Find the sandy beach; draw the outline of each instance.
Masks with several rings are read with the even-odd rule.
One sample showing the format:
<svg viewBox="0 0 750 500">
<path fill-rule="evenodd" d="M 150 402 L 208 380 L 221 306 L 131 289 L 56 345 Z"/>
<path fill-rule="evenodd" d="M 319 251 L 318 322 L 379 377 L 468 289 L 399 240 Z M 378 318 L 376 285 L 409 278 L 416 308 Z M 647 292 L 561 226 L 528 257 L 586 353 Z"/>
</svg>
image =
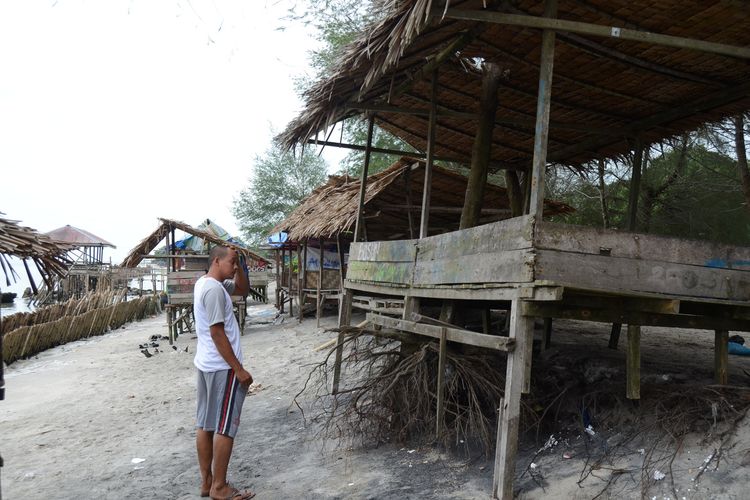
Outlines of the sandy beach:
<svg viewBox="0 0 750 500">
<path fill-rule="evenodd" d="M 198 499 L 199 477 L 194 448 L 194 337 L 186 334 L 178 339 L 175 350 L 162 340 L 155 355 L 147 359 L 137 347 L 154 335 L 166 335 L 165 316 L 159 315 L 97 337 L 60 346 L 6 368 L 6 400 L 0 403 L 0 451 L 5 461 L 1 482 L 3 498 L 157 498 Z M 281 325 L 273 325 L 275 310 L 271 305 L 252 305 L 242 341 L 246 362 L 257 383 L 246 403 L 230 469 L 230 481 L 238 487 L 252 488 L 260 499 L 490 498 L 493 462 L 482 456 L 462 456 L 435 449 L 392 444 L 373 448 L 340 449 L 313 438 L 293 401 L 312 365 L 324 356 L 312 349 L 335 336 L 324 329 L 334 327 L 335 315 L 327 315 L 318 329 L 313 318 L 300 323 L 287 317 Z M 744 483 L 750 456 L 750 427 L 745 417 L 730 435 L 688 436 L 670 462 L 673 478 L 654 479 L 654 471 L 645 467 L 644 444 L 634 441 L 583 479 L 582 471 L 591 456 L 585 457 L 581 449 L 596 449 L 616 440 L 618 429 L 598 429 L 595 438 L 577 430 L 558 436 L 558 443 L 540 453 L 535 435 L 524 436 L 517 465 L 516 485 L 521 498 L 594 498 L 611 481 L 604 498 L 712 498 L 746 498 Z M 644 379 L 682 372 L 711 381 L 713 333 L 647 328 L 643 339 Z M 594 349 L 606 354 L 607 326 L 560 321 L 555 334 L 556 349 Z M 731 357 L 730 383 L 748 385 L 742 370 L 750 370 L 750 358 Z M 669 472 L 666 462 L 658 471 Z"/>
</svg>

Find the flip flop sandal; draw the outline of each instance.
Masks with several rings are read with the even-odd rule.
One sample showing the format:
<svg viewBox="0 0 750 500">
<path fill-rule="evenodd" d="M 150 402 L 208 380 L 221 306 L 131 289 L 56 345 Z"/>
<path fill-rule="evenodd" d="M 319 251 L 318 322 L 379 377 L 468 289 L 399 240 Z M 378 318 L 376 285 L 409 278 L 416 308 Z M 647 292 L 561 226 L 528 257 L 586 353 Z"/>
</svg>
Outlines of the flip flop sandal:
<svg viewBox="0 0 750 500">
<path fill-rule="evenodd" d="M 235 488 L 229 496 L 223 497 L 212 497 L 212 500 L 249 500 L 255 497 L 257 495 L 249 490 L 242 491 Z"/>
</svg>

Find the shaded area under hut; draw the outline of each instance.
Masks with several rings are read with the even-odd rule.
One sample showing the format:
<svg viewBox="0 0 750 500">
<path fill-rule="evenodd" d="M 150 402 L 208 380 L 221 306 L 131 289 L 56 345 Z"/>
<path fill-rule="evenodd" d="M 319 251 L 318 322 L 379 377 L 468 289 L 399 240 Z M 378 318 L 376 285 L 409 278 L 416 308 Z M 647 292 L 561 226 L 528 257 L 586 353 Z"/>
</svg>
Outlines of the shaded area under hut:
<svg viewBox="0 0 750 500">
<path fill-rule="evenodd" d="M 357 216 L 360 180 L 346 175 L 330 176 L 327 183 L 314 189 L 289 216 L 270 230 L 274 233 L 286 233 L 284 241 L 271 239 L 276 261 L 276 306 L 283 314 L 286 302 L 293 317 L 292 299 L 297 298 L 299 318 L 301 322 L 305 303 L 312 302 L 318 322 L 326 300 L 338 302 L 342 289 Z M 403 157 L 385 170 L 368 176 L 363 208 L 362 238 L 366 241 L 383 241 L 414 238 L 419 234 L 426 163 L 421 160 Z M 467 180 L 466 176 L 444 167 L 433 166 L 431 173 L 431 201 L 428 234 L 433 235 L 451 232 L 459 228 Z M 505 188 L 488 182 L 485 189 L 479 220 L 483 224 L 510 218 L 512 213 L 511 202 Z M 545 214 L 549 216 L 570 213 L 573 209 L 563 203 L 545 200 Z M 404 303 L 396 299 L 395 303 L 399 308 Z M 367 307 L 369 302 L 366 298 L 361 307 Z"/>
<path fill-rule="evenodd" d="M 352 147 L 365 151 L 363 177 L 340 314 L 341 331 L 335 354 L 333 393 L 340 391 L 343 350 L 351 314 L 355 296 L 401 299 L 404 307 L 367 311 L 370 333 L 402 339 L 402 347 L 426 338 L 439 339 L 434 408 L 438 434 L 446 417 L 445 401 L 447 345 L 475 346 L 506 353 L 505 385 L 499 407 L 493 498 L 513 498 L 521 396 L 529 392 L 535 317 L 545 320 L 544 346 L 548 346 L 553 318 L 570 318 L 613 323 L 611 345 L 616 348 L 620 324 L 627 324 L 627 398 L 640 399 L 640 333 L 643 325 L 715 330 L 715 382 L 727 384 L 727 338 L 729 330 L 750 331 L 750 248 L 637 233 L 635 218 L 644 145 L 688 132 L 703 124 L 727 119 L 750 109 L 750 30 L 750 5 L 743 2 L 707 1 L 701 2 L 626 0 L 603 2 L 564 0 L 492 2 L 457 0 L 447 2 L 397 1 L 384 3 L 385 16 L 351 44 L 331 72 L 306 93 L 306 108 L 279 137 L 289 147 L 308 144 Z M 427 164 L 418 238 L 364 243 L 366 182 L 369 158 L 378 152 L 371 144 L 374 123 L 414 147 Z M 577 170 L 588 161 L 633 155 L 629 233 L 548 222 L 543 217 L 546 166 L 552 162 Z M 430 235 L 430 173 L 435 161 L 457 162 L 470 167 L 459 231 Z M 508 220 L 479 225 L 487 173 L 502 170 L 511 196 L 523 209 Z M 324 140 L 330 126 L 355 115 L 368 118 L 368 139 L 365 145 L 346 145 Z M 480 334 L 460 319 L 470 310 L 508 310 L 508 336 L 493 334 L 486 320 Z"/>
<path fill-rule="evenodd" d="M 217 224 L 207 219 L 197 228 L 176 220 L 159 218 L 160 225 L 129 252 L 120 265 L 123 268 L 135 268 L 145 259 L 165 260 L 167 264 L 167 301 L 166 305 L 170 344 L 183 332 L 193 330 L 193 288 L 197 279 L 206 273 L 208 254 L 213 246 L 224 245 L 233 249 L 245 258 L 248 269 L 248 278 L 250 285 L 250 296 L 259 301 L 266 302 L 267 296 L 268 274 L 271 262 L 250 250 L 233 238 Z M 246 312 L 246 297 L 233 296 L 233 301 L 240 325 L 244 328 L 244 320 Z M 153 252 L 163 240 L 165 243 L 164 252 Z M 181 240 L 176 238 L 176 230 L 182 231 L 185 235 Z"/>
</svg>

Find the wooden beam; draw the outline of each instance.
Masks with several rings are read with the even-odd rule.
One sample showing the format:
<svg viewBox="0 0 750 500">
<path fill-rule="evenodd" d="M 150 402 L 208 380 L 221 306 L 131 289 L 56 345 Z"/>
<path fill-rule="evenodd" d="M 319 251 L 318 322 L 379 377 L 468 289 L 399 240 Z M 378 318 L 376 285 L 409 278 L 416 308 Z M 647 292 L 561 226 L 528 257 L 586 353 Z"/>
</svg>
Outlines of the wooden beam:
<svg viewBox="0 0 750 500">
<path fill-rule="evenodd" d="M 500 67 L 495 63 L 485 62 L 480 99 L 480 118 L 472 150 L 471 166 L 467 182 L 466 191 L 459 229 L 466 229 L 477 225 L 484 199 L 484 192 L 487 184 L 488 166 L 492 148 L 492 135 L 498 99 L 497 93 L 501 75 Z"/>
<path fill-rule="evenodd" d="M 437 393 L 436 426 L 436 437 L 440 438 L 442 433 L 441 432 L 444 419 L 445 378 L 445 368 L 447 353 L 447 328 L 442 328 L 441 330 L 439 348 L 438 369 L 436 393 Z"/>
<path fill-rule="evenodd" d="M 526 15 L 508 14 L 483 10 L 447 9 L 444 18 L 476 21 L 574 33 L 586 35 L 625 40 L 706 52 L 742 59 L 750 59 L 750 48 L 655 33 L 613 26 L 606 26 L 589 23 L 556 19 Z"/>
<path fill-rule="evenodd" d="M 624 129 L 604 126 L 600 127 L 583 125 L 576 123 L 550 121 L 550 128 L 610 136 L 621 137 Z M 359 111 L 363 111 L 421 116 L 430 116 L 430 108 L 410 108 L 387 105 L 369 104 L 360 104 L 351 108 Z M 443 117 L 474 121 L 479 120 L 479 114 L 469 111 L 462 111 L 451 109 L 444 105 L 438 105 L 436 113 L 438 117 Z M 533 118 L 510 118 L 495 116 L 494 124 L 504 126 L 518 126 L 533 129 L 536 123 Z M 409 98 L 416 100 L 424 100 L 419 95 L 408 94 Z M 502 105 L 497 109 L 502 111 Z M 315 144 L 324 144 L 319 141 Z M 519 113 L 518 109 L 512 111 Z"/>
<path fill-rule="evenodd" d="M 364 220 L 364 206 L 368 172 L 371 154 L 374 122 L 374 115 L 370 115 L 368 119 L 367 141 L 366 143 L 364 164 L 361 175 L 359 195 L 356 222 L 353 240 L 355 242 L 359 242 L 363 232 Z"/>
<path fill-rule="evenodd" d="M 413 321 L 403 319 L 393 318 L 372 313 L 367 313 L 366 317 L 368 321 L 386 328 L 390 328 L 410 332 L 419 335 L 430 337 L 439 340 L 445 328 L 447 340 L 453 342 L 502 351 L 509 351 L 514 348 L 515 342 L 510 338 L 483 334 L 454 327 L 450 328 L 442 326 L 424 324 Z"/>
<path fill-rule="evenodd" d="M 717 384 L 726 385 L 728 382 L 728 342 L 729 330 L 715 330 L 715 381 Z"/>
<path fill-rule="evenodd" d="M 524 302 L 524 313 L 532 316 L 570 319 L 608 323 L 635 324 L 647 326 L 677 327 L 682 328 L 707 330 L 724 329 L 735 331 L 750 331 L 750 321 L 729 318 L 678 314 L 664 314 L 608 309 L 594 309 L 579 307 L 565 307 L 554 303 Z"/>
<path fill-rule="evenodd" d="M 437 119 L 436 111 L 437 91 L 437 69 L 436 67 L 431 77 L 430 111 L 429 118 L 427 144 L 426 165 L 424 173 L 422 208 L 420 222 L 420 238 L 428 237 L 431 196 L 432 170 L 433 166 Z"/>
<path fill-rule="evenodd" d="M 641 329 L 640 325 L 634 325 L 628 324 L 627 337 L 628 342 L 626 358 L 626 376 L 627 380 L 626 395 L 627 398 L 636 400 L 640 399 L 640 369 L 641 365 L 640 354 L 640 345 Z"/>
<path fill-rule="evenodd" d="M 511 340 L 516 341 L 516 349 L 508 355 L 506 370 L 506 381 L 504 397 L 499 408 L 498 431 L 498 443 L 496 448 L 492 494 L 493 499 L 513 500 L 513 484 L 515 473 L 515 464 L 518 445 L 518 436 L 520 417 L 520 400 L 525 384 L 524 376 L 526 372 L 527 358 L 530 354 L 530 345 L 532 341 L 533 329 L 533 319 L 522 315 L 520 309 L 521 300 L 514 300 L 511 305 L 509 334 Z"/>
<path fill-rule="evenodd" d="M 554 57 L 555 32 L 547 29 L 542 32 L 542 41 L 539 84 L 538 88 L 536 126 L 535 130 L 532 165 L 529 214 L 542 220 L 544 204 L 546 164 L 547 160 L 547 148 L 549 132 L 549 119 Z M 546 0 L 544 10 L 544 18 L 553 18 L 557 12 L 557 0 Z"/>
</svg>

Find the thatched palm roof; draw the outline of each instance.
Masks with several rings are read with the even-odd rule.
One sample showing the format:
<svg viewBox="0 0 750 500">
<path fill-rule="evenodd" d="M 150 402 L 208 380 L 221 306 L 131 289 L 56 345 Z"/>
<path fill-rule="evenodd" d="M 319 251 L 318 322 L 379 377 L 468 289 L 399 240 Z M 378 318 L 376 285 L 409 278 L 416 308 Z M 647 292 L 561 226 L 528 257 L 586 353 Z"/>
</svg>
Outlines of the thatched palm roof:
<svg viewBox="0 0 750 500">
<path fill-rule="evenodd" d="M 371 241 L 407 238 L 419 233 L 422 193 L 424 181 L 425 163 L 411 158 L 402 158 L 387 169 L 368 177 L 365 198 L 366 238 Z M 286 231 L 291 242 L 312 238 L 332 238 L 339 234 L 353 231 L 356 220 L 361 180 L 345 176 L 330 176 L 327 183 L 317 188 L 283 221 L 273 228 L 271 232 Z M 467 180 L 464 176 L 441 167 L 433 166 L 431 195 L 430 234 L 458 229 Z M 481 224 L 511 217 L 507 192 L 504 188 L 488 183 L 485 192 Z M 570 212 L 572 208 L 562 203 L 546 200 L 544 214 L 551 215 Z M 412 216 L 411 232 L 409 222 L 409 211 Z"/>
<path fill-rule="evenodd" d="M 143 256 L 148 254 L 169 234 L 172 229 L 177 229 L 205 240 L 218 245 L 224 245 L 234 249 L 239 253 L 250 259 L 270 263 L 270 261 L 258 255 L 241 245 L 227 241 L 219 237 L 212 233 L 201 230 L 179 221 L 163 218 L 159 218 L 161 225 L 131 250 L 120 265 L 122 267 L 135 267 L 143 260 Z"/>
<path fill-rule="evenodd" d="M 6 279 L 6 284 L 10 286 L 10 278 L 17 275 L 9 263 L 8 256 L 12 256 L 24 259 L 32 259 L 46 282 L 53 273 L 63 277 L 71 263 L 65 253 L 73 247 L 57 242 L 29 227 L 20 226 L 17 221 L 7 219 L 3 217 L 4 213 L 0 212 L 0 263 Z"/>
<path fill-rule="evenodd" d="M 77 247 L 85 247 L 90 246 L 101 247 L 108 246 L 106 247 L 117 248 L 113 244 L 90 232 L 70 225 L 67 225 L 45 233 L 45 235 L 56 241 L 73 244 Z"/>
<path fill-rule="evenodd" d="M 574 165 L 597 158 L 618 156 L 632 150 L 632 138 L 639 133 L 647 144 L 750 109 L 750 68 L 745 47 L 750 46 L 750 2 L 718 0 L 558 0 L 558 19 L 614 27 L 607 37 L 557 30 L 556 38 L 548 152 L 547 160 Z M 431 69 L 439 65 L 437 84 L 438 119 L 435 154 L 468 163 L 475 130 L 482 75 L 475 64 L 480 58 L 500 65 L 503 73 L 492 146 L 493 167 L 529 168 L 532 156 L 542 29 L 461 19 L 459 10 L 468 11 L 471 17 L 491 10 L 540 18 L 544 3 L 537 0 L 494 2 L 475 0 L 418 0 L 384 1 L 388 15 L 353 42 L 332 71 L 305 94 L 306 108 L 278 138 L 289 147 L 302 143 L 344 118 L 376 109 L 376 123 L 422 152 L 426 150 Z M 735 56 L 623 39 L 615 35 L 627 29 L 726 44 L 739 48 Z M 382 112 L 385 107 L 407 109 L 410 113 Z"/>
</svg>

